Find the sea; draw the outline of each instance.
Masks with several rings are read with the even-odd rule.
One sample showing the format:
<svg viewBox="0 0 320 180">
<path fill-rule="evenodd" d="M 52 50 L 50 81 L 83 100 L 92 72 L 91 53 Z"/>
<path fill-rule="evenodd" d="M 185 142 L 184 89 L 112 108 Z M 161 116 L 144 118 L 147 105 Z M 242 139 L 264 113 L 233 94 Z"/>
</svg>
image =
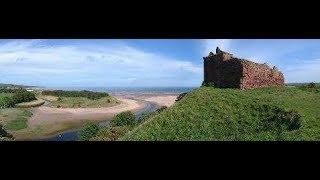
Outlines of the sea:
<svg viewBox="0 0 320 180">
<path fill-rule="evenodd" d="M 198 87 L 45 87 L 43 88 L 38 88 L 36 89 L 55 90 L 87 90 L 97 92 L 106 92 L 112 95 L 121 95 L 140 94 L 178 94 L 186 92 L 190 92 Z"/>
</svg>

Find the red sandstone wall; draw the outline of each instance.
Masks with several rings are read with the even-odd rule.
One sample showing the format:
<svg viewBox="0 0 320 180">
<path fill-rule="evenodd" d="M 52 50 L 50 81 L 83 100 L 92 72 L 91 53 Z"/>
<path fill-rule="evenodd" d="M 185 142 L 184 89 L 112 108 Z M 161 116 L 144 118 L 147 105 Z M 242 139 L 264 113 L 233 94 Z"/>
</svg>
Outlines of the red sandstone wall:
<svg viewBox="0 0 320 180">
<path fill-rule="evenodd" d="M 275 69 L 270 69 L 269 65 L 263 64 L 259 64 L 249 61 L 242 59 L 234 58 L 231 54 L 221 53 L 212 56 L 204 57 L 204 81 L 209 82 L 213 82 L 216 87 L 223 88 L 231 88 L 252 89 L 261 87 L 284 86 L 284 78 L 283 74 L 279 71 Z"/>
<path fill-rule="evenodd" d="M 243 79 L 242 77 L 240 88 L 243 89 L 252 89 L 262 87 L 285 86 L 284 85 L 284 77 L 282 73 L 280 71 L 271 69 L 268 65 L 264 64 L 257 64 L 252 62 L 246 61 L 242 61 L 243 73 Z"/>
</svg>

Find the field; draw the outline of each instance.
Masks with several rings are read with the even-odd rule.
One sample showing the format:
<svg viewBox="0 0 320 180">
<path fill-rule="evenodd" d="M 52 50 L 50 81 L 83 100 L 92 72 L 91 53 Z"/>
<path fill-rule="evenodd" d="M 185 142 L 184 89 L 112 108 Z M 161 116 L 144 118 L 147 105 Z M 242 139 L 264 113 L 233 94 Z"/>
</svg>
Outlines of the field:
<svg viewBox="0 0 320 180">
<path fill-rule="evenodd" d="M 49 104 L 49 107 L 68 108 L 91 108 L 106 107 L 110 107 L 115 105 L 120 104 L 120 102 L 110 96 L 106 97 L 103 97 L 99 99 L 94 100 L 83 97 L 61 97 L 55 101 L 51 101 Z"/>
<path fill-rule="evenodd" d="M 161 140 L 159 141 L 168 140 L 189 140 L 193 141 L 222 140 L 230 141 L 241 140 L 258 141 L 269 140 L 273 141 L 286 140 L 320 140 L 320 95 L 319 91 L 313 91 L 297 88 L 267 88 L 243 91 L 236 89 L 220 89 L 209 87 L 201 87 L 187 94 L 184 98 L 177 102 L 172 107 L 165 110 L 161 113 L 148 119 L 143 123 L 125 135 L 119 140 Z"/>
</svg>

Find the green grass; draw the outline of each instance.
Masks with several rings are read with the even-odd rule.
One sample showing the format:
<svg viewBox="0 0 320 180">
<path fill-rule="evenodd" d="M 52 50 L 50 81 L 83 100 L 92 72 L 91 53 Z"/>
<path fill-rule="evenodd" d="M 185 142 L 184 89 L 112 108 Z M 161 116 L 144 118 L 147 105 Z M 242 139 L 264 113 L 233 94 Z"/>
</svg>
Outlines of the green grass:
<svg viewBox="0 0 320 180">
<path fill-rule="evenodd" d="M 8 130 L 13 131 L 19 130 L 27 128 L 27 122 L 28 118 L 32 116 L 32 112 L 31 111 L 27 109 L 13 108 L 8 108 L 4 109 L 0 109 L 0 123 L 4 125 L 4 128 Z"/>
<path fill-rule="evenodd" d="M 255 140 L 320 140 L 320 93 L 305 91 L 298 88 L 266 88 L 253 90 L 223 89 L 204 87 L 195 90 L 187 95 L 173 106 L 161 113 L 147 120 L 124 136 L 120 140 L 189 140 L 198 140 L 202 141 L 211 140 L 225 140 L 229 141 L 238 140 Z"/>
<path fill-rule="evenodd" d="M 55 101 L 51 101 L 49 104 L 50 107 L 72 108 L 88 108 L 107 107 L 113 106 L 121 103 L 117 101 L 117 100 L 109 96 L 108 97 L 104 97 L 99 99 L 93 100 L 83 97 L 60 97 L 59 100 Z"/>
</svg>

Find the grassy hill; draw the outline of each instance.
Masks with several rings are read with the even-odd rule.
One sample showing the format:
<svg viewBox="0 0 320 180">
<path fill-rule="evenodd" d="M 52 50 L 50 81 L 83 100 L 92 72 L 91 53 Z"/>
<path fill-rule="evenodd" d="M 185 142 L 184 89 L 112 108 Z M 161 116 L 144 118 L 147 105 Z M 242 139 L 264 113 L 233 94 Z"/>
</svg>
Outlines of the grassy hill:
<svg viewBox="0 0 320 180">
<path fill-rule="evenodd" d="M 244 91 L 236 89 L 220 89 L 208 87 L 201 87 L 189 93 L 172 107 L 165 110 L 161 113 L 147 120 L 124 136 L 120 140 L 218 140 L 320 140 L 320 95 L 319 91 L 308 91 L 297 88 L 268 88 Z"/>
</svg>

